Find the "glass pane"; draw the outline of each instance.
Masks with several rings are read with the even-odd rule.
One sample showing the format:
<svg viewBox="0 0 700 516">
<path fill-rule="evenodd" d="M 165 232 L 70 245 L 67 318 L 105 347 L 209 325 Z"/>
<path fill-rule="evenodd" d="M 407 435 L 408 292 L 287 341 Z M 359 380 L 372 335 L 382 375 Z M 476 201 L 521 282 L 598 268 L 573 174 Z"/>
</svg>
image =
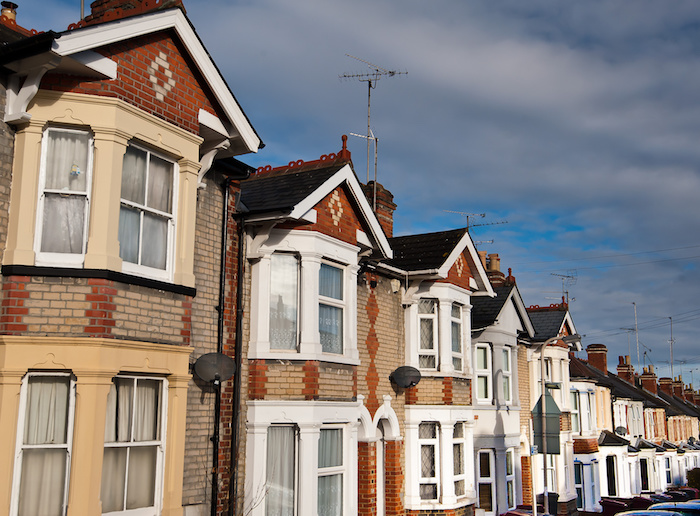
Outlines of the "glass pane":
<svg viewBox="0 0 700 516">
<path fill-rule="evenodd" d="M 319 304 L 319 326 L 320 338 L 323 352 L 341 354 L 343 353 L 343 340 L 342 336 L 343 328 L 343 312 L 342 308 Z"/>
<path fill-rule="evenodd" d="M 275 253 L 271 257 L 271 280 L 270 303 L 270 349 L 280 349 L 293 350 L 297 348 L 298 292 L 298 259 L 295 255 Z"/>
<path fill-rule="evenodd" d="M 85 132 L 66 131 L 51 129 L 48 133 L 48 145 L 46 161 L 46 178 L 45 185 L 46 189 L 85 192 L 87 188 L 88 160 L 90 149 L 90 135 Z"/>
<path fill-rule="evenodd" d="M 343 513 L 343 491 L 342 486 L 343 474 L 323 476 L 318 478 L 318 516 L 341 516 Z"/>
<path fill-rule="evenodd" d="M 577 485 L 582 483 L 582 464 L 580 463 L 576 463 L 574 464 L 575 484 L 578 484 Z"/>
<path fill-rule="evenodd" d="M 163 270 L 166 269 L 168 231 L 169 219 L 165 217 L 155 215 L 148 213 L 144 213 L 143 222 L 143 247 L 141 259 L 142 265 Z"/>
<path fill-rule="evenodd" d="M 124 509 L 124 494 L 126 474 L 126 466 L 127 448 L 105 448 L 104 452 L 101 485 L 101 492 L 102 508 L 103 512 L 107 512 L 120 511 Z"/>
<path fill-rule="evenodd" d="M 484 376 L 477 376 L 477 397 L 480 399 L 486 399 L 489 397 L 488 390 L 488 378 Z"/>
<path fill-rule="evenodd" d="M 463 443 L 457 443 L 453 445 L 453 470 L 455 475 L 459 475 L 464 473 L 464 466 Z"/>
<path fill-rule="evenodd" d="M 455 353 L 462 353 L 461 327 L 461 323 L 452 322 L 451 327 L 451 331 L 452 351 Z"/>
<path fill-rule="evenodd" d="M 465 481 L 463 480 L 459 480 L 454 483 L 455 487 L 455 495 L 459 497 L 465 495 Z"/>
<path fill-rule="evenodd" d="M 420 498 L 424 500 L 432 500 L 437 499 L 437 485 L 433 484 L 420 484 Z"/>
<path fill-rule="evenodd" d="M 123 159 L 123 165 L 121 183 L 121 198 L 141 205 L 145 204 L 146 167 L 147 153 L 130 145 L 127 149 Z"/>
<path fill-rule="evenodd" d="M 432 299 L 420 299 L 418 303 L 418 312 L 421 314 L 435 314 L 435 301 Z"/>
<path fill-rule="evenodd" d="M 503 369 L 506 373 L 511 371 L 511 363 L 510 356 L 511 354 L 509 349 L 504 349 L 503 352 Z"/>
<path fill-rule="evenodd" d="M 513 475 L 513 463 L 514 453 L 511 451 L 507 451 L 506 454 L 506 475 Z"/>
<path fill-rule="evenodd" d="M 294 516 L 295 455 L 295 428 L 291 426 L 273 426 L 268 428 L 267 455 L 266 473 L 267 477 L 266 487 L 267 491 L 265 496 L 266 510 L 266 515 L 283 516 Z"/>
<path fill-rule="evenodd" d="M 18 516 L 61 516 L 63 512 L 67 451 L 63 449 L 29 449 L 22 452 L 22 469 L 20 483 Z"/>
<path fill-rule="evenodd" d="M 138 263 L 140 235 L 140 211 L 122 205 L 120 208 L 119 231 L 120 256 L 124 261 L 132 263 Z"/>
<path fill-rule="evenodd" d="M 173 168 L 172 163 L 155 156 L 151 155 L 148 178 L 148 193 L 147 206 L 162 212 L 172 213 Z"/>
<path fill-rule="evenodd" d="M 488 369 L 488 348 L 484 347 L 477 347 L 476 351 L 476 355 L 477 369 L 484 370 Z"/>
<path fill-rule="evenodd" d="M 436 369 L 436 360 L 435 356 L 431 355 L 420 355 L 419 358 L 419 367 L 422 369 Z"/>
<path fill-rule="evenodd" d="M 511 377 L 509 376 L 504 376 L 503 379 L 503 388 L 504 400 L 507 401 L 511 401 Z"/>
<path fill-rule="evenodd" d="M 435 477 L 435 447 L 432 445 L 421 445 L 421 476 L 424 478 L 431 478 Z"/>
<path fill-rule="evenodd" d="M 25 417 L 23 442 L 30 445 L 53 444 L 65 444 L 67 440 L 68 412 L 69 401 L 70 381 L 69 377 L 31 376 L 28 381 L 27 403 Z"/>
<path fill-rule="evenodd" d="M 322 262 L 319 273 L 319 295 L 339 300 L 343 300 L 343 273 L 342 269 L 336 268 Z"/>
<path fill-rule="evenodd" d="M 318 449 L 318 468 L 342 466 L 342 429 L 321 429 L 320 433 Z"/>
<path fill-rule="evenodd" d="M 154 505 L 156 471 L 157 449 L 156 445 L 146 447 L 134 447 L 130 448 L 129 459 L 126 504 L 126 509 L 133 509 L 143 507 L 149 507 Z"/>
<path fill-rule="evenodd" d="M 419 439 L 432 439 L 436 438 L 437 427 L 437 423 L 419 423 Z"/>
<path fill-rule="evenodd" d="M 42 227 L 41 252 L 72 253 L 78 254 L 83 253 L 85 219 L 86 197 L 79 195 L 67 195 L 46 193 L 44 198 Z"/>
<path fill-rule="evenodd" d="M 131 439 L 131 431 L 133 410 L 133 391 L 134 379 L 129 379 L 116 377 L 113 381 L 107 400 L 107 405 L 105 431 L 105 442 L 129 442 Z"/>
<path fill-rule="evenodd" d="M 491 484 L 484 484 L 480 483 L 478 486 L 478 499 L 479 507 L 487 512 L 491 512 L 493 508 L 492 505 L 492 488 Z"/>
<path fill-rule="evenodd" d="M 512 480 L 508 480 L 506 484 L 507 490 L 506 494 L 507 496 L 507 504 L 509 509 L 514 507 L 515 505 L 514 490 L 514 483 Z"/>
<path fill-rule="evenodd" d="M 453 303 L 452 305 L 451 312 L 451 316 L 454 318 L 461 318 L 461 305 L 457 304 L 458 303 Z"/>
<path fill-rule="evenodd" d="M 460 422 L 459 422 L 454 425 L 453 436 L 453 438 L 456 439 L 463 438 L 464 436 L 464 424 Z"/>
<path fill-rule="evenodd" d="M 488 478 L 491 476 L 490 467 L 490 454 L 485 452 L 479 452 L 479 476 L 482 478 Z"/>
<path fill-rule="evenodd" d="M 434 319 L 420 319 L 420 349 L 434 349 L 434 338 L 433 327 Z"/>
<path fill-rule="evenodd" d="M 453 365 L 455 372 L 461 372 L 462 370 L 462 360 L 459 358 L 453 357 Z"/>
<path fill-rule="evenodd" d="M 137 383 L 134 434 L 134 441 L 151 441 L 159 439 L 160 422 L 161 390 L 162 381 L 157 380 L 143 379 L 139 379 Z"/>
</svg>

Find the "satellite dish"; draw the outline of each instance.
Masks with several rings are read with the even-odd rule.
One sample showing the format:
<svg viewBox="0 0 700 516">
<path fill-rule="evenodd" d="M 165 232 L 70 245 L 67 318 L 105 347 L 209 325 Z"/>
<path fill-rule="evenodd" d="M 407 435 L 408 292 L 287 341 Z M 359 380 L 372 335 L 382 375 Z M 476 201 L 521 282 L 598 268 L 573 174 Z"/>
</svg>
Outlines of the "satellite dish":
<svg viewBox="0 0 700 516">
<path fill-rule="evenodd" d="M 621 436 L 623 436 L 627 434 L 627 430 L 626 428 L 622 426 L 619 426 L 615 428 L 615 433 Z"/>
<path fill-rule="evenodd" d="M 235 373 L 235 362 L 230 356 L 219 353 L 209 353 L 203 355 L 198 358 L 194 365 L 194 372 L 203 380 L 207 382 L 222 382 L 228 380 Z"/>
<path fill-rule="evenodd" d="M 418 369 L 410 366 L 401 366 L 389 375 L 390 382 L 391 381 L 401 388 L 407 388 L 412 387 L 418 384 L 421 378 L 421 374 Z"/>
</svg>

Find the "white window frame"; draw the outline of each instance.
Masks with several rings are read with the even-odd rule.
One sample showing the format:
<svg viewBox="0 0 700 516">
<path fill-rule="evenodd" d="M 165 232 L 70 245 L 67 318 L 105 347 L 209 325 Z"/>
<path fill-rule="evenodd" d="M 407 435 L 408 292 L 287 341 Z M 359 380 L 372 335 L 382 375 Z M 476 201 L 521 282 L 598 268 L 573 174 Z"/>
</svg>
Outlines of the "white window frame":
<svg viewBox="0 0 700 516">
<path fill-rule="evenodd" d="M 578 390 L 570 390 L 570 412 L 572 432 L 581 434 L 580 408 L 580 402 L 579 398 L 580 394 Z"/>
<path fill-rule="evenodd" d="M 582 462 L 578 461 L 574 461 L 574 485 L 576 496 L 577 505 L 577 509 L 584 510 L 585 506 L 585 491 L 584 466 Z M 577 470 L 579 473 L 578 483 L 576 477 L 576 476 Z M 580 498 L 580 506 L 579 503 L 579 496 Z"/>
<path fill-rule="evenodd" d="M 557 456 L 553 454 L 545 454 L 545 467 L 547 478 L 547 486 L 549 492 L 555 492 L 557 489 Z"/>
<path fill-rule="evenodd" d="M 474 347 L 474 358 L 473 362 L 475 381 L 476 379 L 475 397 L 478 404 L 487 404 L 492 402 L 493 398 L 493 356 L 491 343 L 477 343 Z M 478 355 L 480 350 L 486 350 L 486 368 L 479 367 Z M 485 379 L 486 383 L 486 397 L 481 396 L 480 392 L 479 383 L 481 379 Z"/>
<path fill-rule="evenodd" d="M 248 234 L 247 257 L 251 262 L 251 315 L 249 359 L 317 360 L 359 366 L 359 351 L 357 345 L 357 310 L 353 309 L 357 304 L 357 283 L 359 248 L 318 232 L 312 231 L 273 229 L 263 244 L 256 243 L 252 235 Z M 271 348 L 270 337 L 270 312 L 271 256 L 279 252 L 295 253 L 299 258 L 298 346 L 296 350 L 283 350 Z M 321 262 L 343 270 L 343 301 L 332 300 L 333 304 L 343 305 L 342 324 L 343 354 L 323 352 L 319 329 L 319 277 Z M 324 297 L 324 303 L 329 299 Z"/>
<path fill-rule="evenodd" d="M 422 501 L 437 503 L 440 499 L 440 479 L 441 475 L 440 450 L 439 442 L 440 432 L 440 424 L 435 421 L 427 421 L 419 423 L 418 428 L 419 469 L 420 470 L 419 481 L 419 496 Z M 432 448 L 433 452 L 433 476 L 426 476 L 423 466 L 423 448 Z M 423 498 L 422 489 L 425 485 L 427 487 L 434 486 L 435 494 L 435 498 Z M 421 437 L 421 427 L 426 428 L 432 427 L 434 430 L 434 437 Z"/>
<path fill-rule="evenodd" d="M 341 287 L 341 299 L 321 295 L 320 289 L 318 293 L 319 314 L 320 312 L 320 306 L 324 305 L 333 308 L 340 309 L 341 313 L 340 321 L 341 325 L 340 338 L 341 353 L 336 353 L 323 349 L 323 343 L 321 343 L 322 349 L 322 353 L 326 354 L 343 355 L 345 347 L 344 328 L 346 307 L 345 294 L 344 296 L 346 278 L 345 269 L 343 265 L 325 259 L 321 261 L 321 269 L 325 266 L 336 270 L 339 272 L 342 284 Z M 319 334 L 321 323 L 319 315 Z M 320 287 L 320 279 L 319 281 L 319 289 Z"/>
<path fill-rule="evenodd" d="M 344 451 L 346 439 L 345 430 L 347 425 L 334 425 L 324 425 L 319 428 L 319 444 L 320 442 L 320 435 L 325 431 L 339 431 L 341 442 L 340 455 L 341 463 L 338 465 L 334 465 L 326 467 L 322 467 L 317 463 L 317 472 L 316 474 L 317 482 L 324 477 L 340 475 L 341 481 L 341 486 L 340 498 L 341 514 L 344 513 L 343 509 L 345 501 L 344 498 L 347 494 L 346 482 L 347 468 L 345 461 L 345 453 Z M 317 504 L 317 512 L 320 513 L 320 510 Z"/>
<path fill-rule="evenodd" d="M 172 197 L 171 201 L 172 213 L 163 212 L 122 198 L 120 192 L 120 208 L 124 206 L 140 211 L 140 218 L 139 239 L 143 238 L 143 213 L 151 213 L 168 219 L 167 228 L 166 261 L 165 269 L 160 269 L 137 263 L 129 262 L 122 258 L 122 271 L 131 274 L 169 282 L 173 281 L 174 260 L 177 230 L 177 223 L 179 199 L 178 190 L 179 166 L 177 162 L 168 156 L 150 148 L 131 141 L 128 146 L 147 153 L 147 163 L 150 167 L 151 155 L 172 164 Z M 139 254 L 140 256 L 143 245 L 139 245 Z"/>
<path fill-rule="evenodd" d="M 40 448 L 64 449 L 67 451 L 62 514 L 65 515 L 68 503 L 68 490 L 70 483 L 70 472 L 74 429 L 75 401 L 76 394 L 75 379 L 70 373 L 52 372 L 29 372 L 23 379 L 21 384 L 15 453 L 12 481 L 12 495 L 10 509 L 10 514 L 14 516 L 18 514 L 23 455 L 25 450 Z M 24 445 L 24 427 L 26 423 L 26 416 L 28 397 L 29 381 L 31 377 L 52 377 L 69 378 L 69 393 L 66 435 L 66 444 Z"/>
<path fill-rule="evenodd" d="M 671 458 L 667 456 L 668 457 L 664 457 L 664 463 L 665 479 L 667 486 L 672 484 L 673 482 L 672 465 Z"/>
<path fill-rule="evenodd" d="M 490 449 L 479 449 L 476 455 L 476 468 L 477 472 L 476 477 L 477 490 L 476 495 L 476 507 L 482 509 L 486 515 L 492 515 L 497 513 L 496 487 L 495 456 L 494 450 Z M 489 511 L 481 507 L 480 485 L 489 485 L 491 494 L 491 510 Z M 485 475 L 481 467 L 481 456 L 486 456 L 489 463 L 489 474 Z"/>
<path fill-rule="evenodd" d="M 440 365 L 439 348 L 439 322 L 438 318 L 439 302 L 437 299 L 429 298 L 422 298 L 417 301 L 418 307 L 418 324 L 419 346 L 419 368 L 422 370 L 428 370 L 437 371 Z M 432 347 L 428 348 L 424 347 L 423 336 L 423 321 L 432 321 Z M 422 312 L 420 308 L 428 303 L 432 304 L 432 312 Z M 434 366 L 430 367 L 423 364 L 422 361 L 431 358 L 434 360 Z"/>
<path fill-rule="evenodd" d="M 505 469 L 506 477 L 506 504 L 508 509 L 510 510 L 515 508 L 517 504 L 516 498 L 517 500 L 515 489 L 516 489 L 515 478 L 515 452 L 514 448 L 507 448 L 505 458 L 506 465 Z"/>
<path fill-rule="evenodd" d="M 450 314 L 451 324 L 450 329 L 451 331 L 450 336 L 453 368 L 456 373 L 462 373 L 464 369 L 464 343 L 463 320 L 463 307 L 460 303 L 454 302 L 451 305 L 451 310 Z M 455 344 L 455 329 L 458 340 Z M 456 351 L 454 347 L 458 348 Z"/>
<path fill-rule="evenodd" d="M 513 403 L 513 390 L 512 357 L 512 349 L 509 347 L 502 348 L 503 355 L 502 378 L 503 401 L 508 405 Z"/>
<path fill-rule="evenodd" d="M 467 450 L 466 437 L 465 422 L 460 421 L 455 423 L 453 431 L 453 477 L 455 489 L 455 495 L 457 499 L 461 499 L 467 495 L 467 484 L 466 459 L 465 455 Z M 461 485 L 462 494 L 458 494 L 458 485 Z M 461 473 L 456 469 L 460 466 Z"/>
<path fill-rule="evenodd" d="M 125 448 L 129 450 L 140 447 L 156 447 L 156 464 L 154 478 L 154 505 L 135 509 L 103 513 L 104 516 L 120 515 L 139 516 L 151 516 L 155 514 L 160 514 L 163 504 L 164 472 L 165 455 L 167 439 L 166 433 L 168 409 L 168 384 L 167 379 L 161 377 L 120 374 L 113 378 L 118 378 L 132 380 L 134 381 L 133 397 L 136 397 L 136 384 L 138 380 L 151 380 L 160 382 L 161 387 L 160 394 L 161 407 L 157 407 L 160 412 L 160 426 L 157 432 L 161 439 L 145 441 L 134 441 L 133 438 L 127 442 L 104 442 L 104 449 Z M 128 464 L 125 473 L 124 485 L 128 485 Z M 133 420 L 131 434 L 133 435 Z M 126 486 L 124 492 L 126 498 Z"/>
<path fill-rule="evenodd" d="M 94 163 L 94 140 L 93 133 L 86 129 L 52 126 L 45 129 L 42 137 L 40 170 L 39 175 L 39 186 L 34 247 L 36 255 L 35 262 L 37 266 L 59 266 L 75 268 L 82 267 L 84 262 L 89 231 L 89 221 L 92 180 L 92 174 Z M 80 253 L 67 253 L 45 252 L 41 250 L 43 232 L 44 208 L 46 193 L 85 197 L 85 204 L 82 249 Z M 46 188 L 49 138 L 50 133 L 67 133 L 87 135 L 89 137 L 88 160 L 87 170 L 83 171 L 86 175 L 86 192 L 54 190 Z"/>
</svg>

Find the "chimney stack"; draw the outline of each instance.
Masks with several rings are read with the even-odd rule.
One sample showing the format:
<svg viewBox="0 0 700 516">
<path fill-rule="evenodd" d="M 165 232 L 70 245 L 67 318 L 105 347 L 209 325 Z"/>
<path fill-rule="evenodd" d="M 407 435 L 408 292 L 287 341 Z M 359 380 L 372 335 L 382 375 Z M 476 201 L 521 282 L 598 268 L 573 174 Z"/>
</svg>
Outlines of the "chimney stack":
<svg viewBox="0 0 700 516">
<path fill-rule="evenodd" d="M 487 271 L 487 251 L 477 251 L 481 263 L 485 271 L 486 269 Z"/>
<path fill-rule="evenodd" d="M 663 377 L 658 379 L 659 386 L 659 390 L 669 395 L 673 395 L 673 380 L 668 377 Z"/>
<path fill-rule="evenodd" d="M 634 385 L 634 369 L 630 362 L 630 356 L 619 356 L 618 358 L 619 362 L 617 366 L 617 375 L 622 379 L 628 383 Z"/>
<path fill-rule="evenodd" d="M 673 390 L 673 394 L 678 397 L 683 398 L 683 383 L 681 380 L 681 376 L 674 378 L 672 385 Z"/>
<path fill-rule="evenodd" d="M 640 379 L 643 390 L 644 389 L 655 395 L 658 395 L 657 378 L 655 374 L 653 365 L 644 368 Z"/>
<path fill-rule="evenodd" d="M 590 344 L 586 349 L 588 357 L 588 361 L 589 365 L 606 374 L 608 373 L 607 364 L 607 347 L 602 344 Z"/>
<path fill-rule="evenodd" d="M 9 20 L 16 22 L 16 10 L 19 6 L 17 4 L 9 1 L 2 1 L 0 4 L 3 7 L 0 11 L 0 15 L 5 16 Z"/>
<path fill-rule="evenodd" d="M 393 214 L 397 207 L 393 200 L 393 194 L 382 185 L 376 182 L 376 207 L 375 214 L 383 230 L 388 238 L 393 237 Z M 371 207 L 374 203 L 375 187 L 375 182 L 371 181 L 366 184 L 361 186 Z"/>
<path fill-rule="evenodd" d="M 686 386 L 684 390 L 684 396 L 683 396 L 686 401 L 693 404 L 695 403 L 694 392 L 692 388 L 692 386 Z"/>
</svg>

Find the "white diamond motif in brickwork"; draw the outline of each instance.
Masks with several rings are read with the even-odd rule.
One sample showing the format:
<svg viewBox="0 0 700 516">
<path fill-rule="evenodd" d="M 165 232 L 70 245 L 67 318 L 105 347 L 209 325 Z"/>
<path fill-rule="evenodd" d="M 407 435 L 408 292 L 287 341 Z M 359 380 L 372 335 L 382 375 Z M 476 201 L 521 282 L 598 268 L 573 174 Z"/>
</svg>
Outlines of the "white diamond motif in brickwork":
<svg viewBox="0 0 700 516">
<path fill-rule="evenodd" d="M 343 214 L 343 208 L 339 193 L 336 189 L 332 194 L 329 200 L 328 205 L 332 218 L 334 225 L 338 226 Z"/>
<path fill-rule="evenodd" d="M 158 57 L 152 62 L 148 68 L 149 78 L 153 86 L 156 93 L 156 100 L 163 101 L 166 94 L 170 92 L 176 84 L 175 80 L 173 78 L 173 72 L 169 69 L 169 65 L 166 53 L 160 52 Z M 161 70 L 167 78 L 165 82 L 155 76 L 155 72 Z"/>
<path fill-rule="evenodd" d="M 465 266 L 463 255 L 460 255 L 456 263 L 457 267 L 456 266 L 458 277 L 462 277 L 462 276 Z"/>
</svg>

